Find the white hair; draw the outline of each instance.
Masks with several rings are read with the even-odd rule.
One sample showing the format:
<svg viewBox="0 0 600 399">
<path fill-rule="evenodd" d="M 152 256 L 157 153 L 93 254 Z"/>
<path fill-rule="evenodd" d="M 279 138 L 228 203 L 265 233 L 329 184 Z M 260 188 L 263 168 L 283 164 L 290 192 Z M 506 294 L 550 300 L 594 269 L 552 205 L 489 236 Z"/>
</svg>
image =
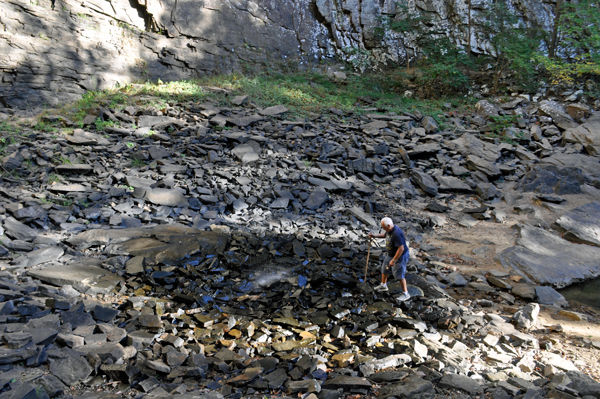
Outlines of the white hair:
<svg viewBox="0 0 600 399">
<path fill-rule="evenodd" d="M 381 220 L 381 224 L 385 226 L 390 227 L 394 226 L 394 224 L 391 218 L 387 217 L 385 217 Z"/>
</svg>

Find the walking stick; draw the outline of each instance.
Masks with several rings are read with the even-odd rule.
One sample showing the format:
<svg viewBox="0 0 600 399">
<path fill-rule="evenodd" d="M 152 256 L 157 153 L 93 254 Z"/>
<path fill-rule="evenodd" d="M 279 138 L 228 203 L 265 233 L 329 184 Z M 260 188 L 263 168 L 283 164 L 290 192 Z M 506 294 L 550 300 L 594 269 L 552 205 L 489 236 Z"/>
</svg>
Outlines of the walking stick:
<svg viewBox="0 0 600 399">
<path fill-rule="evenodd" d="M 373 237 L 369 236 L 369 245 L 367 258 L 365 268 L 365 275 L 364 282 L 366 283 L 367 274 L 368 270 L 368 265 L 370 253 L 372 238 Z"/>
</svg>

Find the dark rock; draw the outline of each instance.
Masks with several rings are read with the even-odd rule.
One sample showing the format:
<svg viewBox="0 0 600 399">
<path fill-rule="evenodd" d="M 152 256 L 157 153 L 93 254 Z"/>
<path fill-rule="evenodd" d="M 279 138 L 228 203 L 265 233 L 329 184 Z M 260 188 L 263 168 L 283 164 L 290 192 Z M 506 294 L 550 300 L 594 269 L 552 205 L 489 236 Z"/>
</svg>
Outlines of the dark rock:
<svg viewBox="0 0 600 399">
<path fill-rule="evenodd" d="M 585 179 L 581 169 L 573 167 L 564 167 L 560 168 L 554 165 L 549 165 L 536 165 L 526 173 L 522 179 L 517 183 L 517 188 L 521 189 L 526 192 L 534 192 L 542 194 L 555 194 L 559 195 L 572 194 L 581 194 L 581 187 L 584 183 Z"/>
<path fill-rule="evenodd" d="M 596 246 L 600 246 L 600 202 L 594 202 L 578 207 L 567 213 L 558 219 L 555 227 L 563 234 L 563 238 L 573 242 L 592 245 Z"/>
<path fill-rule="evenodd" d="M 433 196 L 438 196 L 438 186 L 436 182 L 430 176 L 423 172 L 416 170 L 411 170 L 411 180 L 417 185 L 426 193 Z"/>
<path fill-rule="evenodd" d="M 571 243 L 542 229 L 525 225 L 519 225 L 519 235 L 516 241 L 516 246 L 508 248 L 499 254 L 499 258 L 504 267 L 512 267 L 520 271 L 539 284 L 547 284 L 559 288 L 600 275 L 600 249 L 596 247 Z"/>
<path fill-rule="evenodd" d="M 483 392 L 485 386 L 483 386 L 471 378 L 467 376 L 456 374 L 445 374 L 442 378 L 438 385 L 441 388 L 453 389 L 462 390 L 472 395 Z"/>
<path fill-rule="evenodd" d="M 86 378 L 92 373 L 93 369 L 85 359 L 86 358 L 68 355 L 66 358 L 50 359 L 50 372 L 68 386 L 74 386 L 82 380 Z"/>
<path fill-rule="evenodd" d="M 415 375 L 411 375 L 400 383 L 396 384 L 387 385 L 380 389 L 378 397 L 384 398 L 393 397 L 401 399 L 409 399 L 419 397 L 427 397 L 434 394 L 434 388 L 432 383 L 421 378 Z"/>
</svg>

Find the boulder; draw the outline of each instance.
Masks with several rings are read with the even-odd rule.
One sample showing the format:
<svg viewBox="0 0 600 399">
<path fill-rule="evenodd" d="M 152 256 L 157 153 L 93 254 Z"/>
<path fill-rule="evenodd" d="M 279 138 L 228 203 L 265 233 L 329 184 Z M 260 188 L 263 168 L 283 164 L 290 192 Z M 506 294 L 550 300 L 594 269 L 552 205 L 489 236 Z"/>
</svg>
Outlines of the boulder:
<svg viewBox="0 0 600 399">
<path fill-rule="evenodd" d="M 556 288 L 561 288 L 600 275 L 600 248 L 593 246 L 572 243 L 541 228 L 525 225 L 517 225 L 519 233 L 515 246 L 508 248 L 499 254 L 499 258 L 504 267 L 508 268 L 512 267 L 534 282 L 541 285 L 550 285 Z"/>
<path fill-rule="evenodd" d="M 569 143 L 580 143 L 585 148 L 586 152 L 590 155 L 596 156 L 600 154 L 600 113 L 597 113 L 584 123 L 578 126 L 568 129 L 563 132 L 563 141 Z"/>
<path fill-rule="evenodd" d="M 554 165 L 543 164 L 533 166 L 523 177 L 518 183 L 516 187 L 526 192 L 534 192 L 544 194 L 556 194 L 560 195 L 569 194 L 577 194 L 581 193 L 581 185 L 585 183 L 585 178 L 580 168 L 572 167 L 558 167 Z"/>
<path fill-rule="evenodd" d="M 529 329 L 535 326 L 537 322 L 540 309 L 539 304 L 535 303 L 531 303 L 526 305 L 521 308 L 513 315 L 513 319 L 519 328 Z"/>
<path fill-rule="evenodd" d="M 566 112 L 560 104 L 554 101 L 546 100 L 539 103 L 539 112 L 541 115 L 551 117 L 555 125 L 564 130 L 577 127 L 577 124 L 570 115 L 566 113 Z"/>
<path fill-rule="evenodd" d="M 600 202 L 593 202 L 576 208 L 557 219 L 554 226 L 559 232 L 563 233 L 563 238 L 573 242 L 597 246 L 600 247 Z"/>
</svg>

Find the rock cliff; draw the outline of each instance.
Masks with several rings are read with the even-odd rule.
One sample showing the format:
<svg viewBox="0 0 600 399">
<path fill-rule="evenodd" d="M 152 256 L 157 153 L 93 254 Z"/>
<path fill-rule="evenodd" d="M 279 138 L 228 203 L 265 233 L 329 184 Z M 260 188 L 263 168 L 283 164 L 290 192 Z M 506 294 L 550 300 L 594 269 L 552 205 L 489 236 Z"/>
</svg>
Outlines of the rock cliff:
<svg viewBox="0 0 600 399">
<path fill-rule="evenodd" d="M 260 70 L 263 66 L 297 68 L 320 59 L 338 56 L 345 59 L 358 57 L 348 49 L 359 49 L 362 57 L 368 56 L 380 62 L 404 59 L 403 46 L 399 45 L 404 38 L 393 35 L 377 38 L 374 30 L 383 15 L 396 15 L 396 2 L 392 0 L 154 0 L 0 0 L 0 107 L 28 109 L 45 105 L 52 106 L 79 98 L 86 90 L 99 89 L 136 80 L 155 79 L 169 80 L 188 79 L 214 73 L 227 73 L 247 68 Z M 432 14 L 453 40 L 463 44 L 467 42 L 468 7 L 466 0 L 411 0 L 408 6 Z M 541 0 L 514 0 L 514 6 L 528 23 L 548 29 L 551 22 L 552 5 Z M 490 48 L 477 32 L 478 16 L 485 7 L 484 2 L 473 2 L 471 14 L 474 26 L 471 41 L 474 52 L 487 52 Z"/>
</svg>

